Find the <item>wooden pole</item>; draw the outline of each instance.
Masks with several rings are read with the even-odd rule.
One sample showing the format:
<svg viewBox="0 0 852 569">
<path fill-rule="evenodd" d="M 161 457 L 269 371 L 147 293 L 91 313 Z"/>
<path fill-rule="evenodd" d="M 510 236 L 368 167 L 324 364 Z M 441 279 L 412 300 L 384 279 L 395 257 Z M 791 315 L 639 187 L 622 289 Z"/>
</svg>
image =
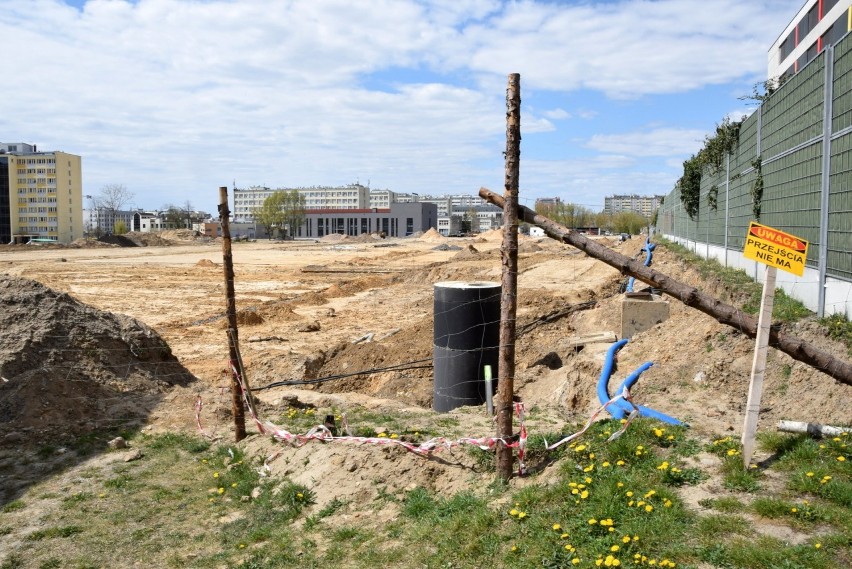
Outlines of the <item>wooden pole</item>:
<svg viewBox="0 0 852 569">
<path fill-rule="evenodd" d="M 223 241 L 223 261 L 226 296 L 226 313 L 228 322 L 229 372 L 231 379 L 232 407 L 235 429 L 235 440 L 240 441 L 246 437 L 244 407 L 241 395 L 241 388 L 234 370 L 238 364 L 239 360 L 236 347 L 238 337 L 236 311 L 233 264 L 231 246 L 231 239 L 229 227 L 229 216 L 227 187 L 219 187 L 219 193 L 220 199 L 219 210 Z"/>
<path fill-rule="evenodd" d="M 497 415 L 498 437 L 504 440 L 510 440 L 513 433 L 513 403 L 514 391 L 518 250 L 518 207 L 520 140 L 520 74 L 509 74 L 507 92 L 507 119 L 505 165 L 505 203 L 503 207 L 503 239 L 501 248 L 502 274 L 500 337 L 498 360 L 498 392 Z M 513 449 L 501 443 L 497 447 L 497 475 L 503 482 L 511 479 L 514 460 Z"/>
<path fill-rule="evenodd" d="M 773 266 L 767 265 L 765 271 L 765 279 L 762 296 L 753 361 L 742 436 L 744 468 L 748 468 L 754 450 L 756 433 L 766 365 L 770 327 L 771 327 L 777 269 Z"/>
<path fill-rule="evenodd" d="M 523 206 L 519 206 L 519 214 L 523 220 L 543 228 L 549 237 L 573 246 L 617 269 L 623 274 L 632 276 L 693 308 L 712 316 L 719 322 L 730 326 L 753 338 L 757 335 L 757 320 L 740 310 L 673 278 L 643 265 L 641 261 L 624 256 Z M 769 338 L 769 345 L 845 384 L 852 386 L 852 363 L 839 359 L 801 339 L 771 328 Z M 504 201 L 501 196 L 485 188 L 480 188 L 479 195 L 491 203 L 503 208 Z"/>
</svg>

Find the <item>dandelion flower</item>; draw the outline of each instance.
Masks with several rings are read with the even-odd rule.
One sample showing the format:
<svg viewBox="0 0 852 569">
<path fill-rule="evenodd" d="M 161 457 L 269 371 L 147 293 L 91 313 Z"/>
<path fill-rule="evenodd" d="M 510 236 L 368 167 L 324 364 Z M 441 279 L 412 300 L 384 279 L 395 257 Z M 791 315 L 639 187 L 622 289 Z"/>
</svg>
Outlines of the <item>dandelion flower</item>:
<svg viewBox="0 0 852 569">
<path fill-rule="evenodd" d="M 214 478 L 219 478 L 219 474 L 218 472 L 214 472 L 213 477 Z"/>
<path fill-rule="evenodd" d="M 620 546 L 616 545 L 612 545 L 614 546 L 611 546 L 610 551 L 614 552 L 618 552 L 620 550 Z"/>
<path fill-rule="evenodd" d="M 845 456 L 841 456 L 843 455 L 837 457 L 837 461 L 842 462 L 844 462 L 846 460 Z"/>
<path fill-rule="evenodd" d="M 588 524 L 590 525 L 594 525 L 598 523 L 598 522 L 596 519 L 592 518 L 588 520 Z"/>
<path fill-rule="evenodd" d="M 822 547 L 822 544 L 820 543 L 815 543 L 814 547 L 818 549 Z"/>
<path fill-rule="evenodd" d="M 807 472 L 806 475 L 808 477 L 813 477 L 814 475 L 814 473 L 812 472 Z"/>
<path fill-rule="evenodd" d="M 571 562 L 573 565 L 577 565 L 581 563 L 580 559 L 575 557 L 576 558 L 573 558 Z"/>
<path fill-rule="evenodd" d="M 561 529 L 561 525 L 557 523 L 555 523 L 552 525 L 552 529 L 556 531 L 562 530 Z"/>
<path fill-rule="evenodd" d="M 510 516 L 516 516 L 520 513 L 519 512 L 518 510 L 513 508 L 513 509 L 509 511 Z"/>
<path fill-rule="evenodd" d="M 519 519 L 523 519 L 523 518 L 527 517 L 527 513 L 522 511 L 518 513 L 518 517 Z"/>
</svg>

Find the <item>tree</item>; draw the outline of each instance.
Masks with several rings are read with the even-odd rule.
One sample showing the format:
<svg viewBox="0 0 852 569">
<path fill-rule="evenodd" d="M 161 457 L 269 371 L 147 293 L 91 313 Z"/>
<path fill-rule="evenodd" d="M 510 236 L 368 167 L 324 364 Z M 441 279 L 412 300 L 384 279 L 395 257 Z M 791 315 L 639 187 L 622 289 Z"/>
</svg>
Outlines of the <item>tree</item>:
<svg viewBox="0 0 852 569">
<path fill-rule="evenodd" d="M 630 211 L 616 213 L 613 217 L 612 225 L 616 233 L 638 234 L 643 228 L 647 226 L 649 222 L 647 218 L 637 213 Z"/>
<path fill-rule="evenodd" d="M 188 199 L 181 208 L 181 211 L 183 215 L 184 227 L 188 229 L 192 229 L 193 217 L 194 212 L 194 208 L 191 202 Z"/>
<path fill-rule="evenodd" d="M 167 204 L 163 206 L 164 213 L 163 217 L 165 224 L 168 228 L 178 228 L 182 226 L 184 218 L 184 214 L 182 209 L 171 204 Z"/>
<path fill-rule="evenodd" d="M 114 183 L 103 186 L 94 201 L 96 209 L 103 209 L 107 215 L 106 224 L 107 228 L 114 229 L 116 221 L 116 212 L 121 210 L 123 206 L 130 203 L 133 199 L 135 194 L 127 190 L 126 185 Z"/>
<path fill-rule="evenodd" d="M 298 192 L 299 191 L 294 189 L 287 192 L 281 192 L 285 195 L 282 199 L 281 207 L 283 214 L 283 223 L 289 231 L 289 237 L 295 237 L 297 229 L 304 223 L 306 212 L 305 205 L 306 201 L 304 196 Z"/>
<path fill-rule="evenodd" d="M 124 220 L 116 220 L 113 228 L 114 234 L 118 235 L 122 235 L 128 233 L 128 229 L 126 224 Z"/>
<path fill-rule="evenodd" d="M 253 210 L 253 215 L 256 222 L 260 224 L 265 228 L 268 238 L 272 239 L 274 228 L 284 225 L 284 215 L 282 207 L 286 192 L 282 191 L 276 191 L 266 198 L 261 206 Z"/>
</svg>

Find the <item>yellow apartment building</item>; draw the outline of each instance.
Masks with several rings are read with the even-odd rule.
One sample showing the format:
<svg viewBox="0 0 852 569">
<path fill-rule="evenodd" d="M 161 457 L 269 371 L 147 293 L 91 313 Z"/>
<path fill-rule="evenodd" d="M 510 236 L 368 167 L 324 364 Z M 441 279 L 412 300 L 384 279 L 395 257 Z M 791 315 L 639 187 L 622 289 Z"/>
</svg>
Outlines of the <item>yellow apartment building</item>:
<svg viewBox="0 0 852 569">
<path fill-rule="evenodd" d="M 59 151 L 39 152 L 35 145 L 23 143 L 0 143 L 0 243 L 35 243 L 51 241 L 69 243 L 83 236 L 83 210 L 81 157 Z"/>
</svg>

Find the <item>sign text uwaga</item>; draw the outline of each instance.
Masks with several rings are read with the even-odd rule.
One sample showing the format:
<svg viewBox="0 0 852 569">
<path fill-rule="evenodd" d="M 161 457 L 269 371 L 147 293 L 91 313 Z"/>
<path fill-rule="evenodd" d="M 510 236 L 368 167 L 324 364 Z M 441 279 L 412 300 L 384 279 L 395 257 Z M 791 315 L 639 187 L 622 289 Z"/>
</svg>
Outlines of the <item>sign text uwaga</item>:
<svg viewBox="0 0 852 569">
<path fill-rule="evenodd" d="M 743 253 L 744 257 L 763 263 L 794 274 L 798 276 L 803 276 L 808 246 L 808 242 L 795 236 L 751 221 L 749 228 Z"/>
</svg>

